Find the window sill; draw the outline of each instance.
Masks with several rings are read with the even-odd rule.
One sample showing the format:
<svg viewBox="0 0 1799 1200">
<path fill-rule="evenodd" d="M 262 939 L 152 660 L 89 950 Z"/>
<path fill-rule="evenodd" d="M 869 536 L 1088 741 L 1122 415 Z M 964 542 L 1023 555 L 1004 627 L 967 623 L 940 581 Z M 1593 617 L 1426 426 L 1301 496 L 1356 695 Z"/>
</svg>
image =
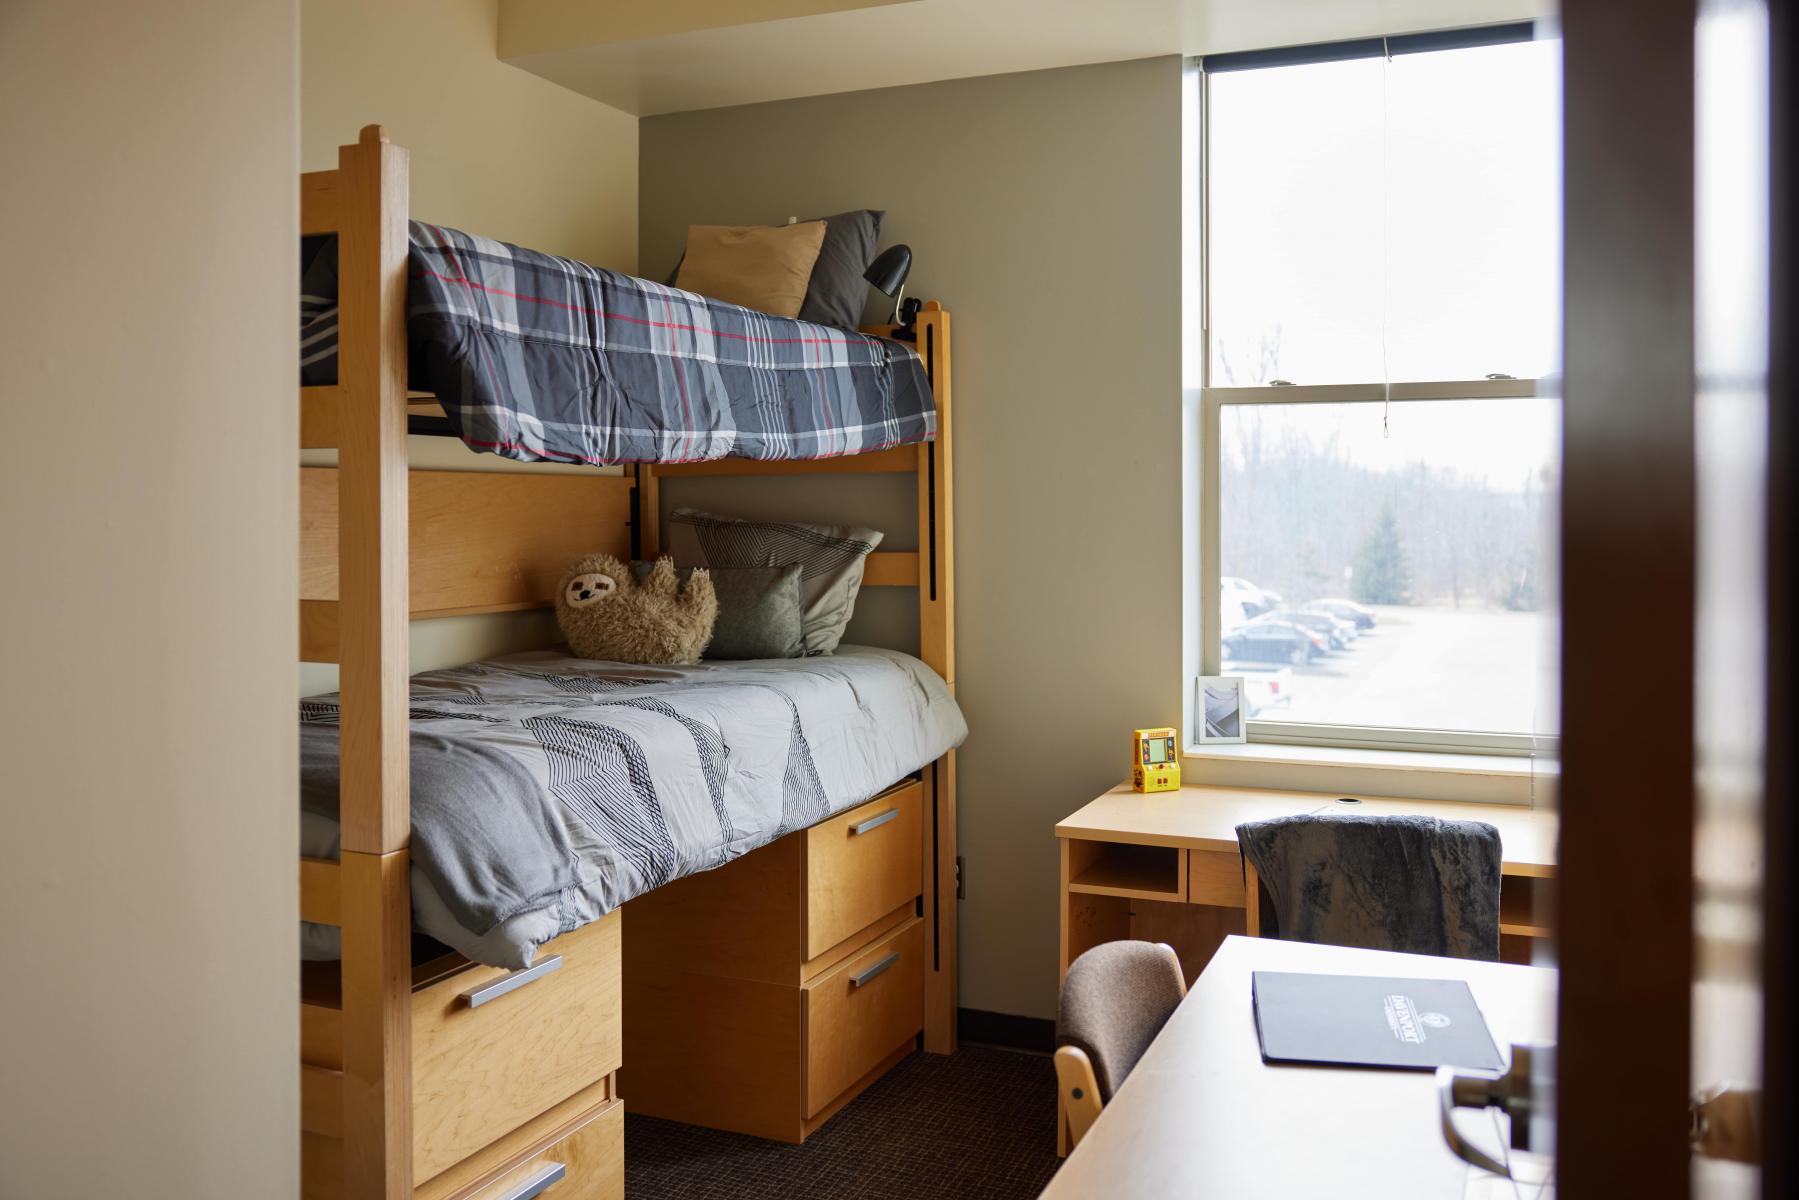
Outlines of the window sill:
<svg viewBox="0 0 1799 1200">
<path fill-rule="evenodd" d="M 1552 804 L 1560 768 L 1554 761 L 1529 757 L 1251 742 L 1186 748 L 1183 757 L 1183 778 L 1187 782 L 1228 786 L 1285 789 L 1406 798 L 1542 807 Z"/>
</svg>

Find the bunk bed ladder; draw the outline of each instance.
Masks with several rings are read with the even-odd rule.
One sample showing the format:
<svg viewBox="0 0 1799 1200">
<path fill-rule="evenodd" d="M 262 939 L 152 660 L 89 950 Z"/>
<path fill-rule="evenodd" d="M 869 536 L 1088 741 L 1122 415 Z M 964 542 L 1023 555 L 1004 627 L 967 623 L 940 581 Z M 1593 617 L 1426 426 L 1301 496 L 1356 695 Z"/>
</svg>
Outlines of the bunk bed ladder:
<svg viewBox="0 0 1799 1200">
<path fill-rule="evenodd" d="M 340 860 L 302 862 L 302 911 L 313 919 L 333 914 L 341 930 L 341 1074 L 310 1067 L 303 1074 L 303 1113 L 308 1131 L 342 1137 L 343 1195 L 354 1200 L 400 1200 L 413 1195 L 411 1109 L 408 662 L 408 495 L 405 303 L 408 256 L 408 155 L 368 125 L 355 145 L 340 147 L 338 170 L 301 176 L 301 232 L 339 234 L 339 372 L 336 386 L 302 388 L 301 446 L 338 449 L 338 599 L 301 602 L 301 658 L 340 664 Z"/>
</svg>

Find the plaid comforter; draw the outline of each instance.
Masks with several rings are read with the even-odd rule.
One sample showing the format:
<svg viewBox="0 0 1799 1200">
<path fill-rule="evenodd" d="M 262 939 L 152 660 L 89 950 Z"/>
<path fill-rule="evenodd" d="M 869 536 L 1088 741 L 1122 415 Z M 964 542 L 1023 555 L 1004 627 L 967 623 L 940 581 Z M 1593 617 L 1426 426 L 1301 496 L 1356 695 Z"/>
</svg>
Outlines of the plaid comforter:
<svg viewBox="0 0 1799 1200">
<path fill-rule="evenodd" d="M 516 459 L 602 464 L 691 462 L 732 456 L 762 459 L 810 459 L 856 454 L 934 438 L 935 402 L 920 358 L 901 343 L 766 314 L 585 264 L 413 221 L 408 316 L 412 386 L 436 394 L 456 432 L 470 448 Z M 337 355 L 336 240 L 320 239 L 304 267 L 302 306 L 302 383 L 335 383 Z"/>
</svg>

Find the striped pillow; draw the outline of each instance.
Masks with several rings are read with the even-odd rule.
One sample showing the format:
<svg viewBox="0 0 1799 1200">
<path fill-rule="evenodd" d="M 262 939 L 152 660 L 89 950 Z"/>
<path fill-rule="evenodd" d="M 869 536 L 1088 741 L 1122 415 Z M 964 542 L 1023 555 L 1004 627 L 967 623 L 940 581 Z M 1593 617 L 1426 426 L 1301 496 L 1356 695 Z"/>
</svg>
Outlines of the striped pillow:
<svg viewBox="0 0 1799 1200">
<path fill-rule="evenodd" d="M 834 652 L 852 615 L 867 556 L 882 541 L 882 532 L 858 527 L 824 526 L 793 522 L 748 521 L 679 507 L 669 516 L 669 550 L 678 565 L 716 567 L 777 567 L 799 563 L 806 655 L 824 655 Z"/>
</svg>

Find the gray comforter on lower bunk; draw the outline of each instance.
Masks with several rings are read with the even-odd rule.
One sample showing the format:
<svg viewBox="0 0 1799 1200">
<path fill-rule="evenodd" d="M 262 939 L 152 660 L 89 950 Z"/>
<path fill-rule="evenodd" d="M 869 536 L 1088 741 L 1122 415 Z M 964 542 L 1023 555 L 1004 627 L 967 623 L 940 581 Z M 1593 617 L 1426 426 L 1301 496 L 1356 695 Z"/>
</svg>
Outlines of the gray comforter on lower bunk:
<svg viewBox="0 0 1799 1200">
<path fill-rule="evenodd" d="M 412 892 L 415 927 L 476 961 L 514 968 L 529 965 L 538 946 L 661 884 L 715 866 L 859 803 L 962 743 L 967 725 L 942 680 L 919 660 L 888 650 L 844 646 L 834 656 L 683 667 L 653 667 L 597 662 L 544 650 L 417 675 L 411 685 Z M 335 695 L 303 700 L 301 708 L 302 854 L 337 857 L 338 709 Z M 307 958 L 336 958 L 338 930 L 311 924 L 302 930 Z"/>
</svg>

